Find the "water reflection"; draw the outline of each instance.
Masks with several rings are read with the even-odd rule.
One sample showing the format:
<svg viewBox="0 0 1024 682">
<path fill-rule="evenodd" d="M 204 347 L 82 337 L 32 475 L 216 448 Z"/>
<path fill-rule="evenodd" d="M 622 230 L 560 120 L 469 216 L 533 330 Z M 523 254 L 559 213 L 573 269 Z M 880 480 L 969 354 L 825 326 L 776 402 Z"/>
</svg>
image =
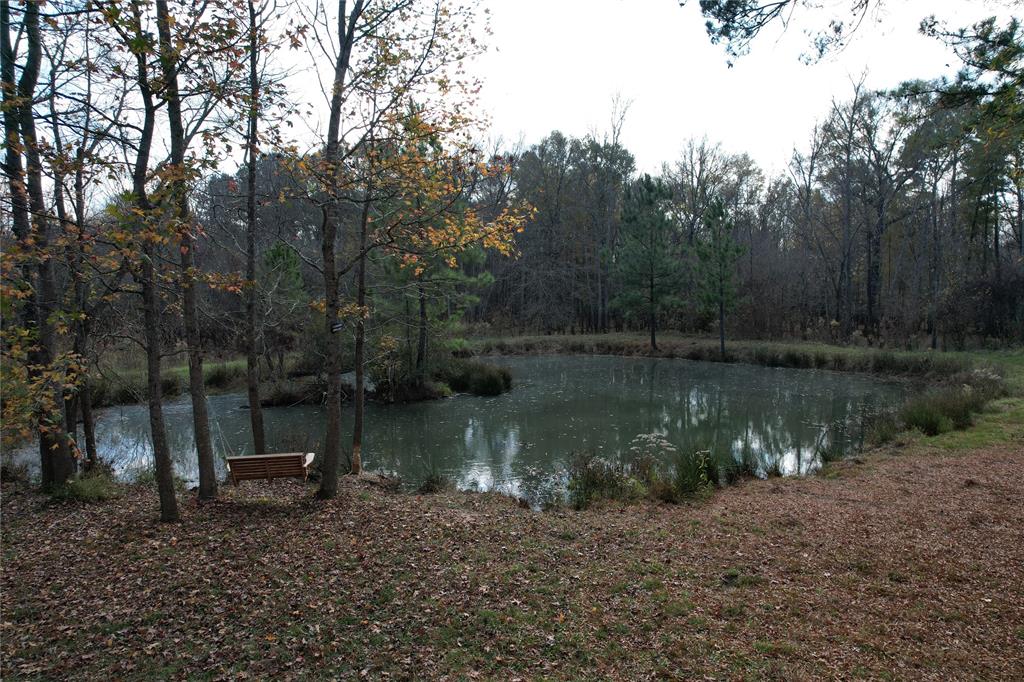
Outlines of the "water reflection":
<svg viewBox="0 0 1024 682">
<path fill-rule="evenodd" d="M 513 371 L 515 387 L 511 393 L 491 398 L 460 396 L 447 400 L 409 405 L 368 405 L 363 456 L 367 468 L 398 473 L 412 487 L 434 472 L 449 477 L 462 488 L 502 490 L 537 500 L 559 486 L 559 475 L 573 451 L 593 451 L 610 458 L 621 457 L 636 434 L 657 433 L 681 450 L 710 449 L 716 458 L 754 461 L 762 472 L 775 468 L 786 474 L 803 474 L 818 468 L 823 448 L 844 448 L 860 436 L 855 427 L 862 415 L 894 403 L 900 396 L 902 388 L 866 377 L 825 372 L 646 358 L 545 356 L 497 359 Z M 151 466 L 148 420 L 144 406 L 124 406 L 100 412 L 96 436 L 101 456 L 126 478 Z M 323 440 L 323 408 L 301 406 L 264 410 L 269 447 L 276 451 L 318 451 Z M 253 452 L 244 394 L 210 397 L 210 410 L 215 449 L 219 456 Z M 168 403 L 166 413 L 169 440 L 177 473 L 192 482 L 197 476 L 188 396 Z M 351 409 L 345 409 L 345 433 L 351 433 Z"/>
</svg>

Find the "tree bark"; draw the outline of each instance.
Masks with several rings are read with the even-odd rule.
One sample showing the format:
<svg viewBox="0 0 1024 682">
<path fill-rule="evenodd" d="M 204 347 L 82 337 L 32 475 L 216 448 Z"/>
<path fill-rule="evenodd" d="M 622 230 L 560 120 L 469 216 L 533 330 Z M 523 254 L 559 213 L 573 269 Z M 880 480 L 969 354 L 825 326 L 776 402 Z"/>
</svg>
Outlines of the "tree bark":
<svg viewBox="0 0 1024 682">
<path fill-rule="evenodd" d="M 719 329 L 720 351 L 721 358 L 724 360 L 726 356 L 725 347 L 725 329 L 724 325 L 725 311 L 724 297 L 720 297 L 718 302 L 719 322 Z"/>
<path fill-rule="evenodd" d="M 246 277 L 248 285 L 246 299 L 246 342 L 247 386 L 250 420 L 255 454 L 266 453 L 265 433 L 260 398 L 257 315 L 257 303 L 258 289 L 256 281 L 257 231 L 256 198 L 256 169 L 258 153 L 259 81 L 257 69 L 258 61 L 258 39 L 255 7 L 253 0 L 248 1 L 249 23 L 249 101 L 247 143 L 249 162 L 247 170 L 246 245 Z"/>
<path fill-rule="evenodd" d="M 198 495 L 201 500 L 214 499 L 217 493 L 217 484 L 204 381 L 202 340 L 198 319 L 198 306 L 195 278 L 193 221 L 188 203 L 185 158 L 185 139 L 181 99 L 178 86 L 176 49 L 172 42 L 170 17 L 167 0 L 156 0 L 157 25 L 160 47 L 160 63 L 164 84 L 163 99 L 167 104 L 170 134 L 170 160 L 175 172 L 171 181 L 174 207 L 177 217 L 180 234 L 180 256 L 183 318 L 188 356 L 190 393 L 192 408 L 194 435 L 198 461 L 199 481 Z"/>
<path fill-rule="evenodd" d="M 160 501 L 160 519 L 164 522 L 175 522 L 180 520 L 174 486 L 173 471 L 162 408 L 161 361 L 161 345 L 159 325 L 160 311 L 154 262 L 156 255 L 153 246 L 147 243 L 144 247 L 144 259 L 142 269 L 142 277 L 144 324 L 147 350 L 147 397 L 157 483 Z"/>
<path fill-rule="evenodd" d="M 159 495 L 161 522 L 177 522 L 179 517 L 174 487 L 173 472 L 162 409 L 160 315 L 155 240 L 147 233 L 154 228 L 143 223 L 141 266 L 136 276 L 141 286 L 145 346 L 147 365 L 147 398 L 157 486 Z M 137 72 L 136 79 L 143 106 L 143 121 L 133 167 L 132 178 L 134 199 L 143 221 L 151 219 L 153 207 L 147 193 L 149 165 L 157 109 L 149 79 L 146 58 L 142 52 L 135 52 Z M 133 20 L 134 40 L 143 42 L 141 9 L 134 3 L 130 8 Z"/>
<path fill-rule="evenodd" d="M 34 114 L 32 105 L 41 65 L 42 51 L 40 28 L 40 9 L 38 0 L 25 2 L 23 26 L 28 49 L 26 59 L 18 85 L 18 122 L 23 150 L 26 158 L 26 173 L 28 200 L 34 248 L 41 255 L 38 266 L 35 304 L 39 364 L 45 368 L 55 361 L 57 349 L 56 334 L 51 321 L 59 302 L 53 260 L 47 252 L 50 238 L 50 228 L 42 178 L 42 162 L 37 139 Z M 63 387 L 51 381 L 47 389 L 52 394 L 54 408 L 50 415 L 40 415 L 40 456 L 43 487 L 60 486 L 75 473 L 75 463 L 68 442 Z"/>
<path fill-rule="evenodd" d="M 361 473 L 362 467 L 361 454 L 365 401 L 365 320 L 366 292 L 366 252 L 368 221 L 371 203 L 372 185 L 367 183 L 361 219 L 358 246 L 360 255 L 357 265 L 357 313 L 354 356 L 355 370 L 354 418 L 353 431 L 353 443 L 351 463 L 351 473 L 355 475 Z"/>
<path fill-rule="evenodd" d="M 423 283 L 418 283 L 419 311 L 419 323 L 417 352 L 415 366 L 417 371 L 421 373 L 425 371 L 427 344 L 428 321 L 427 310 L 427 302 Z"/>
<path fill-rule="evenodd" d="M 330 499 L 337 495 L 341 440 L 341 348 L 332 330 L 333 324 L 338 321 L 339 309 L 338 282 L 335 241 L 341 218 L 338 197 L 330 197 L 324 208 L 321 235 L 321 245 L 325 291 L 325 327 L 328 340 L 327 351 L 327 412 L 324 454 L 321 470 L 321 482 L 317 494 L 320 499 Z M 337 27 L 339 50 L 336 58 L 328 130 L 324 153 L 324 159 L 328 173 L 340 183 L 342 177 L 340 135 L 346 76 L 355 35 L 355 29 L 364 7 L 364 0 L 356 0 L 349 16 L 346 12 L 347 2 L 340 0 Z"/>
</svg>

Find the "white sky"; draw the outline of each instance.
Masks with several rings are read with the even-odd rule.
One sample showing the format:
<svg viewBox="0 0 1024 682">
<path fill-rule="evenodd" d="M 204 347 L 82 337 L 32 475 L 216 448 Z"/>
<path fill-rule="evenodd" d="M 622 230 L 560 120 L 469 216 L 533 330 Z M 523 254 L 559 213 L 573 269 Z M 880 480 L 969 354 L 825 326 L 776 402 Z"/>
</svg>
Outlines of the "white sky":
<svg viewBox="0 0 1024 682">
<path fill-rule="evenodd" d="M 826 10 L 801 10 L 784 34 L 779 26 L 768 29 L 755 43 L 751 52 L 728 69 L 723 47 L 710 44 L 696 0 L 681 8 L 676 0 L 483 0 L 480 5 L 491 9 L 491 49 L 475 66 L 483 81 L 482 102 L 492 121 L 492 135 L 532 145 L 554 129 L 576 136 L 609 130 L 613 95 L 617 93 L 632 101 L 621 142 L 635 154 L 639 171 L 658 172 L 663 162 L 675 161 L 686 139 L 705 136 L 734 153 L 746 151 L 766 170 L 782 170 L 788 162 L 794 146 L 805 147 L 814 123 L 826 116 L 833 98 L 844 100 L 852 91 L 852 81 L 866 71 L 869 88 L 889 88 L 905 80 L 954 73 L 959 62 L 940 42 L 918 34 L 919 20 L 932 13 L 957 28 L 994 14 L 1007 15 L 1005 4 L 976 0 L 887 0 L 880 11 L 871 13 L 848 48 L 818 64 L 804 65 L 799 58 L 811 45 L 804 28 L 822 26 L 835 11 L 848 6 L 850 0 L 825 0 Z"/>
</svg>

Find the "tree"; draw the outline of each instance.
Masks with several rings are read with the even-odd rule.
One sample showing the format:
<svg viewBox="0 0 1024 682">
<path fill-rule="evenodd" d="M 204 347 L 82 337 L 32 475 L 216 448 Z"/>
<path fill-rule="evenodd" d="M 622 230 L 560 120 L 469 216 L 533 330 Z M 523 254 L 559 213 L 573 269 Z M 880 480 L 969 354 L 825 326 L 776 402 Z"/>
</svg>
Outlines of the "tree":
<svg viewBox="0 0 1024 682">
<path fill-rule="evenodd" d="M 621 244 L 617 254 L 617 272 L 622 290 L 615 302 L 617 307 L 629 316 L 644 316 L 649 330 L 651 350 L 657 350 L 656 335 L 659 314 L 677 304 L 682 272 L 680 259 L 675 251 L 675 227 L 668 214 L 668 201 L 672 195 L 662 181 L 645 174 L 627 186 L 623 203 Z"/>
<path fill-rule="evenodd" d="M 733 223 L 727 218 L 724 206 L 720 199 L 712 203 L 705 220 L 705 237 L 696 243 L 696 251 L 698 262 L 698 288 L 700 300 L 704 307 L 717 313 L 719 328 L 720 354 L 725 358 L 725 315 L 735 306 L 737 293 L 735 279 L 737 262 L 744 251 L 733 239 Z"/>
<path fill-rule="evenodd" d="M 18 297 L 31 296 L 33 300 L 23 307 L 25 335 L 17 339 L 17 346 L 28 345 L 26 376 L 30 382 L 28 404 L 37 426 L 43 487 L 61 486 L 75 471 L 76 463 L 68 441 L 64 400 L 66 369 L 61 366 L 69 359 L 59 348 L 59 330 L 56 325 L 60 299 L 51 244 L 54 232 L 45 195 L 43 172 L 43 142 L 37 129 L 34 107 L 43 59 L 40 1 L 30 0 L 24 3 L 19 31 L 24 37 L 27 50 L 16 82 L 15 46 L 11 39 L 12 15 L 9 1 L 5 0 L 0 7 L 0 72 L 2 79 L 6 155 L 4 166 L 11 197 L 13 226 L 18 248 L 22 280 Z M 26 165 L 20 165 L 22 154 Z"/>
</svg>

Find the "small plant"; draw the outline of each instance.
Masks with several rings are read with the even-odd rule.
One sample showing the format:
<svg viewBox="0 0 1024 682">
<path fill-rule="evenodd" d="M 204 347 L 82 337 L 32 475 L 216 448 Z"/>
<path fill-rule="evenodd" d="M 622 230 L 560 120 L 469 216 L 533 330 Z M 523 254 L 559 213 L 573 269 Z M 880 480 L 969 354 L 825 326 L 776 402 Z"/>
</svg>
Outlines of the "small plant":
<svg viewBox="0 0 1024 682">
<path fill-rule="evenodd" d="M 881 445 L 893 441 L 900 430 L 900 425 L 896 415 L 890 412 L 884 412 L 879 414 L 873 415 L 865 419 L 863 427 L 866 442 L 871 445 Z"/>
<path fill-rule="evenodd" d="M 679 499 L 692 497 L 707 488 L 709 484 L 707 473 L 707 464 L 710 454 L 706 451 L 682 452 L 676 457 L 673 481 L 673 487 Z"/>
<path fill-rule="evenodd" d="M 422 494 L 435 494 L 450 491 L 455 488 L 454 482 L 449 478 L 434 469 L 424 480 L 417 489 L 417 493 Z"/>
<path fill-rule="evenodd" d="M 568 473 L 568 491 L 570 502 L 575 509 L 580 510 L 587 508 L 594 502 L 603 499 L 629 499 L 636 493 L 635 487 L 630 485 L 624 467 L 597 456 L 593 453 L 574 453 L 571 458 Z"/>
<path fill-rule="evenodd" d="M 120 486 L 105 474 L 95 474 L 70 480 L 63 485 L 53 490 L 51 494 L 55 501 L 73 501 L 89 503 L 102 502 L 119 497 L 121 493 Z"/>
</svg>

